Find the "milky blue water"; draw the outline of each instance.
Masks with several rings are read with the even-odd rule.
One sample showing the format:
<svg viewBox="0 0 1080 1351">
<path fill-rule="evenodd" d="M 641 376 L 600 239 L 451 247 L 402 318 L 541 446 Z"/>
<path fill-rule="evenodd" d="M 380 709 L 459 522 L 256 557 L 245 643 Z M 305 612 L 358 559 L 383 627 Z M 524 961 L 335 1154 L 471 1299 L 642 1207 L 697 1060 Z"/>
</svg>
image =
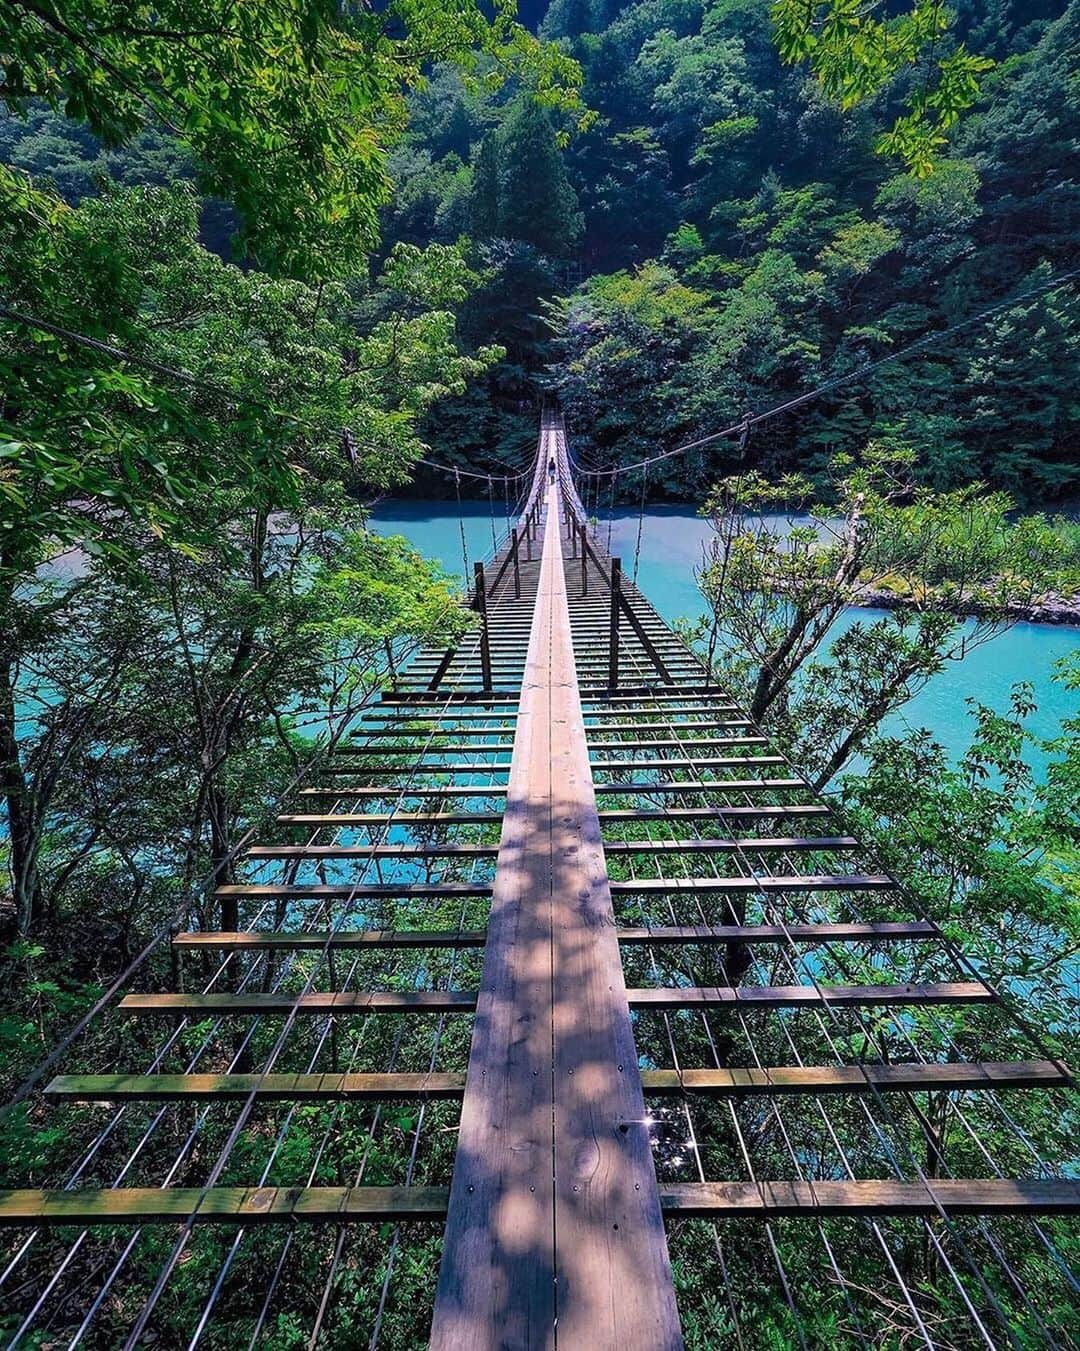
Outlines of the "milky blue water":
<svg viewBox="0 0 1080 1351">
<path fill-rule="evenodd" d="M 970 743 L 973 724 L 966 702 L 970 697 L 1001 711 L 1007 708 L 1010 687 L 1025 680 L 1033 684 L 1039 708 L 1028 725 L 1038 737 L 1057 736 L 1063 718 L 1080 715 L 1080 691 L 1069 692 L 1053 676 L 1056 662 L 1080 649 L 1080 630 L 1070 627 L 1020 623 L 943 671 L 894 720 L 891 728 L 924 727 L 955 757 Z M 646 514 L 642 531 L 638 585 L 665 619 L 696 618 L 706 610 L 693 576 L 711 532 L 708 523 L 686 507 L 654 506 Z M 462 574 L 462 550 L 456 503 L 391 500 L 380 504 L 373 514 L 372 527 L 385 534 L 401 534 L 429 558 L 440 559 L 448 573 Z M 470 564 L 492 550 L 490 513 L 487 502 L 463 502 L 466 543 Z M 624 570 L 632 574 L 638 524 L 636 511 L 617 512 L 611 522 L 611 550 L 623 559 Z M 850 612 L 841 623 L 874 617 L 881 612 L 860 610 Z M 1030 758 L 1036 769 L 1044 766 L 1046 757 L 1033 752 Z M 606 543 L 607 521 L 600 523 L 601 537 Z"/>
</svg>

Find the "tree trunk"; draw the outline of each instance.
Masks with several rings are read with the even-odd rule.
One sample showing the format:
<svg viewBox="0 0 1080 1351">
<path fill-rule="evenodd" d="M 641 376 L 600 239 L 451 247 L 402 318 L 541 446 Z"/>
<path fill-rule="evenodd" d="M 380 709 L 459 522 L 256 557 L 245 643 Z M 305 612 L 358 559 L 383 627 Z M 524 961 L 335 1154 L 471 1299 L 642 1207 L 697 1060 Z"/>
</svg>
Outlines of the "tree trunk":
<svg viewBox="0 0 1080 1351">
<path fill-rule="evenodd" d="M 0 662 L 0 790 L 7 810 L 10 856 L 10 875 L 16 934 L 23 938 L 39 929 L 44 917 L 44 897 L 38 865 L 39 829 L 32 788 L 24 771 L 16 731 L 15 682 L 14 663 L 9 659 Z"/>
</svg>

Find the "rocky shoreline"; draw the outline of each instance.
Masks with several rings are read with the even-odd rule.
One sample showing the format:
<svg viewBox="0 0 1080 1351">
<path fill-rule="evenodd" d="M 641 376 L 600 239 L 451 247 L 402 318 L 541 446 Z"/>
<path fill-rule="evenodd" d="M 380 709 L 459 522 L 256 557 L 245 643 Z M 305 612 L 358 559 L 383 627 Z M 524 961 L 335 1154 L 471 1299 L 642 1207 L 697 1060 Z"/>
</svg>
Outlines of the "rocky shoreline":
<svg viewBox="0 0 1080 1351">
<path fill-rule="evenodd" d="M 1080 627 L 1080 595 L 1068 597 L 1053 593 L 1049 593 L 1032 605 L 1011 605 L 1006 608 L 1018 620 L 1043 624 Z M 913 604 L 911 599 L 887 590 L 866 589 L 854 603 L 861 607 L 894 610 L 911 608 Z M 957 607 L 957 613 L 967 616 L 977 617 L 988 613 L 982 606 L 972 605 Z"/>
</svg>

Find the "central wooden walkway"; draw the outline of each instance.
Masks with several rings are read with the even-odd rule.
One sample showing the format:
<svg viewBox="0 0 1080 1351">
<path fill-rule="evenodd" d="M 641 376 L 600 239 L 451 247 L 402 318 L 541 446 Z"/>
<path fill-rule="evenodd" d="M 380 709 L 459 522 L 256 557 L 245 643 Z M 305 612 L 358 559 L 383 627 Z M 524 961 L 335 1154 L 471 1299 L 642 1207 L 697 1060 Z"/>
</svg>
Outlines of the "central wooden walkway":
<svg viewBox="0 0 1080 1351">
<path fill-rule="evenodd" d="M 269 1331 L 295 1245 L 326 1240 L 316 1291 L 294 1281 L 288 1299 L 310 1298 L 311 1347 L 357 1345 L 351 1307 L 337 1341 L 326 1330 L 337 1300 L 364 1276 L 376 1345 L 394 1269 L 411 1226 L 446 1226 L 437 1286 L 429 1241 L 416 1246 L 428 1294 L 407 1316 L 438 1351 L 663 1351 L 683 1345 L 671 1271 L 721 1346 L 763 1346 L 741 1320 L 764 1282 L 799 1316 L 777 1226 L 795 1226 L 800 1269 L 856 1297 L 868 1251 L 892 1304 L 870 1335 L 936 1345 L 908 1279 L 918 1250 L 970 1311 L 972 1333 L 948 1327 L 942 1346 L 1015 1341 L 996 1288 L 1033 1300 L 1007 1244 L 1024 1222 L 1062 1268 L 1041 1217 L 1080 1212 L 1080 1182 L 1033 1154 L 1000 1098 L 1007 1092 L 1058 1092 L 1072 1083 L 1067 1069 L 1014 1030 L 999 998 L 727 694 L 610 558 L 578 497 L 561 422 L 546 418 L 523 510 L 469 594 L 476 624 L 453 650 L 421 649 L 277 818 L 282 838 L 257 843 L 213 894 L 218 926 L 172 935 L 173 989 L 147 979 L 114 1007 L 125 1069 L 57 1075 L 33 1110 L 72 1113 L 78 1130 L 95 1123 L 82 1161 L 43 1187 L 41 1171 L 0 1195 L 0 1226 L 21 1228 L 0 1278 L 17 1281 L 19 1339 L 74 1319 L 71 1344 L 136 1346 L 195 1226 L 228 1226 L 235 1234 L 189 1344 L 196 1347 L 224 1290 L 247 1317 L 238 1344 L 257 1346 Z M 136 1277 L 128 1260 L 148 1225 L 180 1228 L 169 1266 L 151 1256 Z M 291 1172 L 286 1147 L 302 1106 L 314 1143 Z M 280 1235 L 280 1255 L 266 1267 L 263 1244 Z M 259 1231 L 247 1268 L 233 1256 Z"/>
<path fill-rule="evenodd" d="M 547 489 L 543 553 L 515 735 L 431 1341 L 436 1351 L 473 1351 L 478 1347 L 555 1345 L 556 1333 L 565 1346 L 660 1350 L 682 1344 L 593 784 L 574 657 L 559 521 L 562 504 L 554 476 Z M 554 433 L 544 432 L 540 460 L 554 462 Z"/>
</svg>

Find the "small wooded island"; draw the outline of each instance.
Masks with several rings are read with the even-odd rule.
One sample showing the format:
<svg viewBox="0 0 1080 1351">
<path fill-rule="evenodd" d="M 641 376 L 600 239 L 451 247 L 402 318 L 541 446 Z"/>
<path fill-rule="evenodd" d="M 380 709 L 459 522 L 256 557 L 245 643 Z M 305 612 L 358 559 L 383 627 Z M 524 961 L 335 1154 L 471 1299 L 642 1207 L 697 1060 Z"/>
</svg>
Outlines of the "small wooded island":
<svg viewBox="0 0 1080 1351">
<path fill-rule="evenodd" d="M 1080 646 L 987 704 L 976 688 L 949 710 L 950 751 L 918 722 L 915 699 L 1023 621 L 1080 624 L 1080 0 L 527 0 L 389 0 L 371 7 L 291 0 L 11 0 L 0 15 L 0 1168 L 0 1337 L 8 1347 L 553 1348 L 569 1351 L 1070 1347 L 1080 1324 L 1075 1258 L 1080 816 Z M 709 542 L 695 570 L 699 618 L 674 625 L 640 567 L 651 507 L 678 501 L 700 509 Z M 453 551 L 373 529 L 372 509 L 391 495 L 439 500 L 452 525 Z M 1062 694 L 1051 733 L 1033 731 L 1037 688 Z"/>
</svg>

